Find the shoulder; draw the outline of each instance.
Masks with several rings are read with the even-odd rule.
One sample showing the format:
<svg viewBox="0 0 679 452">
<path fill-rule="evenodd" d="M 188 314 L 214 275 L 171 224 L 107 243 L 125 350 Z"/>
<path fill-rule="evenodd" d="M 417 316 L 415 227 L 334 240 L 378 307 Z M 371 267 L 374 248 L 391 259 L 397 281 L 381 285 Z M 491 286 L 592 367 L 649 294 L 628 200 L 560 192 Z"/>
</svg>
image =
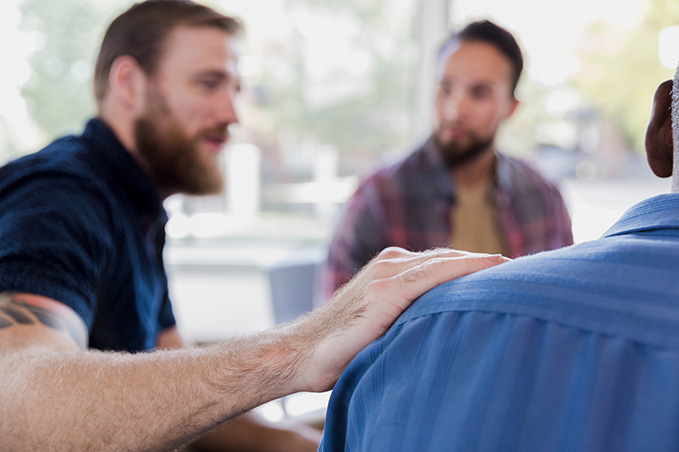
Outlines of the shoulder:
<svg viewBox="0 0 679 452">
<path fill-rule="evenodd" d="M 68 136 L 57 140 L 39 151 L 14 160 L 0 168 L 0 189 L 5 189 L 20 183 L 26 184 L 34 181 L 38 183 L 42 180 L 62 177 L 72 179 L 95 182 L 97 178 L 88 152 L 87 143 L 80 137 Z"/>
<path fill-rule="evenodd" d="M 454 312 L 465 312 L 475 310 L 501 310 L 514 300 L 519 300 L 524 305 L 526 295 L 534 289 L 534 282 L 550 277 L 552 264 L 557 261 L 562 268 L 567 266 L 563 251 L 557 250 L 528 256 L 442 284 L 428 292 L 415 302 L 408 311 L 401 316 L 395 324 L 399 325 L 406 324 L 421 317 L 434 316 Z"/>
<path fill-rule="evenodd" d="M 93 192 L 104 190 L 97 166 L 85 140 L 76 136 L 68 136 L 55 141 L 41 150 L 10 162 L 0 168 L 0 192 L 4 196 L 14 190 L 30 189 L 47 185 L 51 186 L 50 195 L 56 195 L 59 191 L 71 189 L 82 192 L 84 187 Z"/>
<path fill-rule="evenodd" d="M 95 229 L 103 228 L 107 224 L 112 225 L 116 216 L 113 197 L 89 158 L 86 144 L 78 137 L 67 137 L 56 141 L 42 150 L 11 162 L 0 169 L 0 220 L 15 222 L 24 217 L 24 222 L 35 224 L 57 221 L 62 225 L 69 224 L 79 228 L 92 224 Z"/>
<path fill-rule="evenodd" d="M 676 303 L 676 283 L 669 275 L 679 270 L 679 246 L 674 238 L 641 237 L 622 235 L 595 240 L 519 258 L 513 261 L 448 282 L 424 294 L 394 324 L 405 326 L 418 318 L 463 313 L 483 312 L 532 318 L 613 335 L 622 335 L 639 340 L 679 344 L 679 307 Z M 649 332 L 662 333 L 664 340 L 649 337 Z"/>
</svg>

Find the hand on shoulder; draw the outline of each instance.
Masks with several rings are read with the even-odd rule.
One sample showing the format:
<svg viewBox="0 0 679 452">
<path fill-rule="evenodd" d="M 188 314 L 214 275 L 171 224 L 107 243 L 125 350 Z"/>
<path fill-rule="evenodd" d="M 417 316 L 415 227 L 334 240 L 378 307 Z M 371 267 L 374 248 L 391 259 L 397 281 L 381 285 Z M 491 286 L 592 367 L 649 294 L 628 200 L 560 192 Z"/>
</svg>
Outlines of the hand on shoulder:
<svg viewBox="0 0 679 452">
<path fill-rule="evenodd" d="M 441 283 L 508 261 L 504 256 L 473 253 L 448 249 L 437 249 L 424 252 L 410 252 L 400 248 L 391 247 L 384 250 L 367 265 L 348 283 L 339 289 L 327 303 L 307 316 L 285 326 L 302 334 L 303 340 L 309 344 L 308 357 L 300 363 L 299 374 L 302 384 L 299 390 L 320 391 L 330 389 L 342 372 L 359 351 L 386 332 L 400 314 L 416 299 L 427 291 Z"/>
</svg>

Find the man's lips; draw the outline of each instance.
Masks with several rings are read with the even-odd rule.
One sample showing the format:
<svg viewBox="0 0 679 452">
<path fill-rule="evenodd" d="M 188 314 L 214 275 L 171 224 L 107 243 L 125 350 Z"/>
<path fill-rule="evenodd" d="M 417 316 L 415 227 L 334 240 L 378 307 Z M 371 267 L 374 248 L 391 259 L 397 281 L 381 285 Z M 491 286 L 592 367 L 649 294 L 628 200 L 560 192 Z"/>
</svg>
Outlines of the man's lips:
<svg viewBox="0 0 679 452">
<path fill-rule="evenodd" d="M 222 145 L 225 143 L 226 139 L 223 137 L 208 137 L 204 139 L 209 143 L 216 145 Z"/>
<path fill-rule="evenodd" d="M 469 134 L 466 130 L 460 127 L 441 127 L 440 133 L 448 139 L 455 140 L 464 138 Z"/>
<path fill-rule="evenodd" d="M 208 134 L 203 137 L 202 140 L 205 143 L 210 147 L 218 151 L 222 149 L 226 143 L 228 136 L 225 134 Z"/>
</svg>

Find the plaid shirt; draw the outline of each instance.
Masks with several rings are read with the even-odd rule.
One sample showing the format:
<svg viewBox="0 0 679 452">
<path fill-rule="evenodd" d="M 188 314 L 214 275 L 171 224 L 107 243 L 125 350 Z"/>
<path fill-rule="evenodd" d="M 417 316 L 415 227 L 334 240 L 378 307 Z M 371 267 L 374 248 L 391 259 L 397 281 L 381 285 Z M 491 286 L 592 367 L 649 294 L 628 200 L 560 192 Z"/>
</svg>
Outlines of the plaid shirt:
<svg viewBox="0 0 679 452">
<path fill-rule="evenodd" d="M 420 148 L 398 163 L 380 170 L 365 180 L 348 202 L 330 245 L 323 285 L 324 296 L 328 297 L 380 251 L 389 246 L 397 246 L 414 251 L 421 251 L 437 247 L 449 247 L 452 232 L 451 211 L 455 205 L 455 186 L 431 138 Z M 509 256 L 514 257 L 562 247 L 573 244 L 570 217 L 558 189 L 523 162 L 496 152 L 497 158 L 493 195 L 497 210 L 497 219 Z"/>
</svg>

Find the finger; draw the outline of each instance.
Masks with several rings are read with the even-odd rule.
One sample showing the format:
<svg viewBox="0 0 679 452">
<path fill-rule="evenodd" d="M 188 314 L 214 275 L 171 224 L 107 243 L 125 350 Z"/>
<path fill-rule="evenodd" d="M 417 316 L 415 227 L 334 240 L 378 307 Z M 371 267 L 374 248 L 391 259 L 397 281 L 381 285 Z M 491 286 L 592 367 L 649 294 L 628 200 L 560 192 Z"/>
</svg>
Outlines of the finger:
<svg viewBox="0 0 679 452">
<path fill-rule="evenodd" d="M 424 251 L 420 251 L 416 252 L 393 246 L 392 247 L 388 247 L 383 250 L 376 256 L 375 260 L 396 260 L 407 259 L 405 260 L 416 259 L 422 261 L 433 257 L 440 256 L 450 257 L 459 256 L 464 256 L 472 253 L 466 251 L 449 248 L 436 248 Z"/>
<path fill-rule="evenodd" d="M 470 253 L 464 256 L 447 258 L 443 257 L 430 259 L 416 266 L 410 268 L 395 277 L 399 280 L 400 293 L 404 302 L 408 304 L 432 288 L 443 283 L 508 261 L 509 259 L 500 255 L 487 255 Z"/>
<path fill-rule="evenodd" d="M 493 255 L 482 253 L 472 253 L 465 251 L 448 248 L 439 248 L 421 252 L 411 252 L 398 248 L 392 247 L 384 250 L 379 256 L 379 260 L 374 261 L 372 273 L 377 278 L 384 279 L 392 277 L 407 271 L 412 268 L 417 267 L 433 259 L 450 258 L 458 258 L 471 256 L 488 257 Z"/>
</svg>

